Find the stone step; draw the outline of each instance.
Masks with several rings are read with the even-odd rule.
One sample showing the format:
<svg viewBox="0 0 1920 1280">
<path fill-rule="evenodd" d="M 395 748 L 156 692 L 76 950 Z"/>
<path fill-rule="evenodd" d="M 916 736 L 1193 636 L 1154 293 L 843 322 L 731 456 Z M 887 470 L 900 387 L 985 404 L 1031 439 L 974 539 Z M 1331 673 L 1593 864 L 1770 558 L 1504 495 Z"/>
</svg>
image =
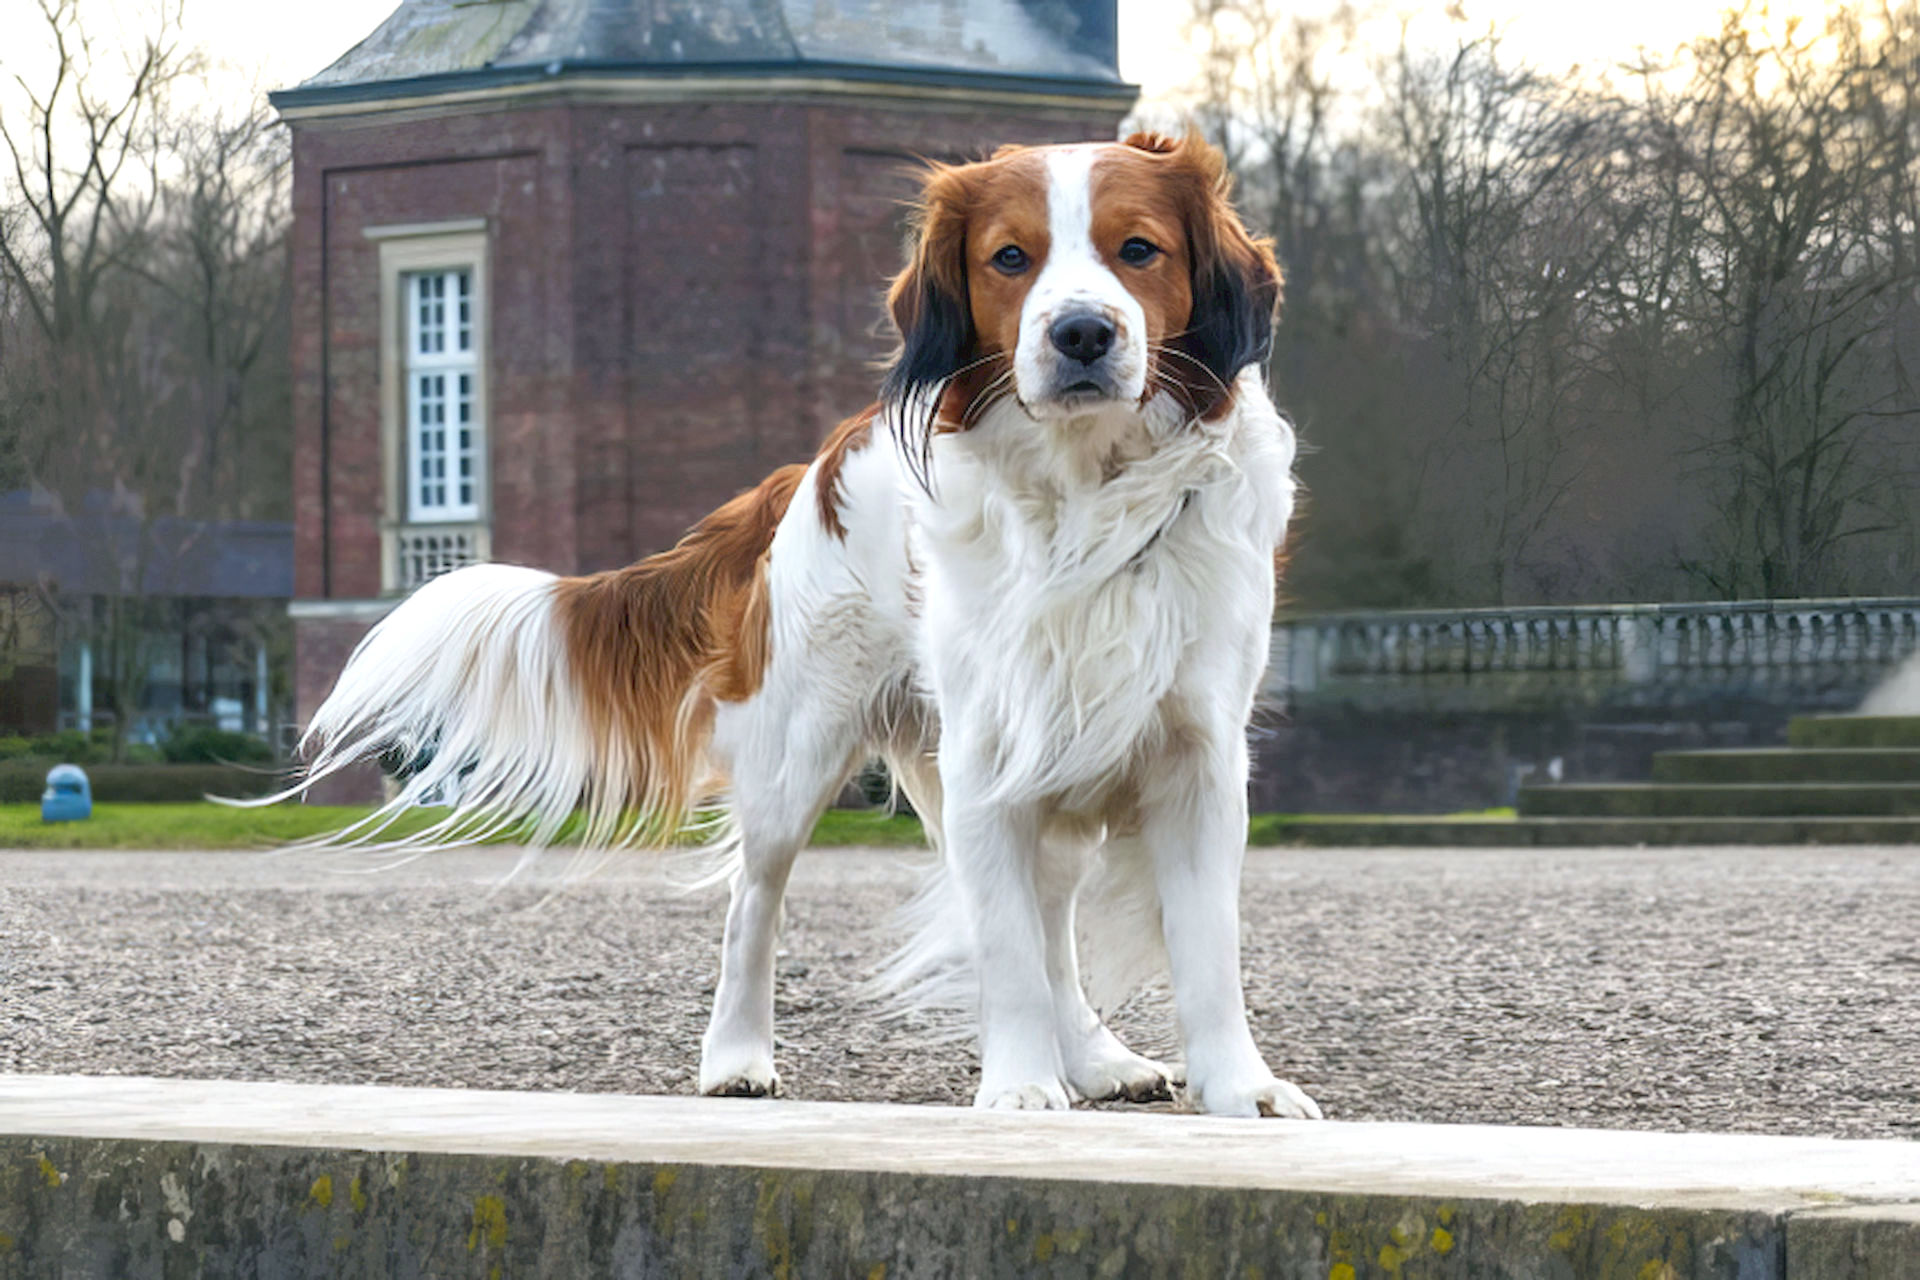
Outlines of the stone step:
<svg viewBox="0 0 1920 1280">
<path fill-rule="evenodd" d="M 1111 1112 L 979 1112 L 972 1108 L 109 1078 L 0 1076 L 0 1273 L 11 1275 L 668 1275 L 927 1276 L 1258 1275 L 1293 1280 L 1390 1275 L 1861 1278 L 1920 1275 L 1920 1142 L 1543 1128 L 1264 1120 Z"/>
<path fill-rule="evenodd" d="M 1649 783 L 1551 784 L 1520 789 L 1517 808 L 1522 817 L 1617 817 L 1640 818 L 1699 817 L 1893 817 L 1920 816 L 1920 784 L 1868 783 L 1757 783 L 1716 785 Z"/>
<path fill-rule="evenodd" d="M 1317 848 L 1460 848 L 1739 845 L 1892 845 L 1920 843 L 1920 818 L 1820 817 L 1589 818 L 1453 819 L 1400 817 L 1301 820 L 1255 828 L 1256 844 Z"/>
<path fill-rule="evenodd" d="M 1776 748 L 1698 750 L 1656 753 L 1653 761 L 1652 780 L 1657 783 L 1850 783 L 1920 783 L 1920 748 Z"/>
<path fill-rule="evenodd" d="M 1836 715 L 1793 717 L 1788 728 L 1789 746 L 1807 748 L 1844 747 L 1867 748 L 1920 747 L 1920 716 L 1881 716 Z"/>
</svg>

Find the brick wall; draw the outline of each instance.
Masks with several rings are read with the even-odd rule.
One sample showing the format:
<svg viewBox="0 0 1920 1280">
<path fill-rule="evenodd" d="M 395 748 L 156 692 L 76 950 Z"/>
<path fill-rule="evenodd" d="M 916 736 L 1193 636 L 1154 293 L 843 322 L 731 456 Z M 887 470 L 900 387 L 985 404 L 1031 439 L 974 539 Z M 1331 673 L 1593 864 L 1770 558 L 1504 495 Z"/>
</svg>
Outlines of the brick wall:
<svg viewBox="0 0 1920 1280">
<path fill-rule="evenodd" d="M 0 683 L 0 735 L 32 735 L 53 732 L 58 726 L 59 698 L 58 670 L 55 665 L 15 662 Z"/>
<path fill-rule="evenodd" d="M 887 278 L 897 270 L 916 157 L 966 158 L 1001 144 L 1111 136 L 1113 124 L 1066 113 L 919 110 L 767 103 L 730 105 L 551 106 L 344 126 L 303 124 L 295 129 L 295 360 L 297 591 L 301 597 L 367 598 L 379 594 L 381 505 L 378 246 L 364 234 L 372 226 L 486 217 L 491 241 L 489 444 L 494 557 L 570 572 L 617 566 L 669 544 L 700 516 L 780 464 L 806 458 L 832 425 L 870 401 L 890 339 L 879 304 Z"/>
<path fill-rule="evenodd" d="M 812 102 L 559 104 L 295 123 L 293 232 L 296 593 L 299 598 L 368 599 L 380 594 L 382 505 L 379 253 L 368 227 L 485 217 L 490 237 L 489 458 L 493 558 L 571 573 L 617 567 L 670 544 L 699 517 L 779 465 L 807 458 L 834 424 L 870 403 L 891 338 L 880 305 L 887 279 L 898 269 L 918 158 L 974 158 L 1000 145 L 1113 137 L 1118 119 L 1061 111 Z M 296 697 L 301 722 L 325 695 L 364 625 L 303 618 L 296 627 Z"/>
<path fill-rule="evenodd" d="M 550 108 L 351 129 L 295 131 L 295 390 L 296 590 L 299 597 L 371 598 L 381 592 L 379 527 L 384 501 L 381 443 L 379 246 L 365 235 L 368 227 L 485 217 L 492 237 L 490 275 L 489 464 L 495 529 L 515 558 L 570 565 L 574 555 L 574 435 L 568 418 L 571 308 L 566 279 L 569 198 L 566 113 Z"/>
<path fill-rule="evenodd" d="M 372 624 L 361 620 L 299 618 L 294 621 L 295 720 L 303 728 L 330 691 L 334 681 L 351 652 Z M 344 772 L 315 787 L 307 798 L 311 804 L 350 804 L 371 802 L 380 798 L 379 772 L 370 766 Z"/>
</svg>

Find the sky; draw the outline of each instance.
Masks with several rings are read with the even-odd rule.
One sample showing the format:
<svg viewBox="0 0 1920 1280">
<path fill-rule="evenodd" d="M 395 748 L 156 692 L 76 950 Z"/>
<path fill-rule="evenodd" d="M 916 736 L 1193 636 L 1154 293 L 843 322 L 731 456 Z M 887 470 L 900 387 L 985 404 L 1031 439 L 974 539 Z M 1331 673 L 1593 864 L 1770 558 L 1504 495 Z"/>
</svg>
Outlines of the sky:
<svg viewBox="0 0 1920 1280">
<path fill-rule="evenodd" d="M 1564 0 L 1462 0 L 1460 4 L 1384 4 L 1397 13 L 1373 25 L 1381 40 L 1395 39 L 1398 13 L 1410 16 L 1412 31 L 1443 43 L 1461 34 L 1476 35 L 1496 25 L 1511 48 L 1542 69 L 1558 72 L 1580 65 L 1590 71 L 1630 59 L 1640 47 L 1664 54 L 1695 36 L 1719 29 L 1721 14 L 1733 0 L 1609 0 L 1593 4 L 1568 3 Z M 1122 73 L 1142 88 L 1145 99 L 1174 95 L 1195 77 L 1195 63 L 1180 39 L 1169 39 L 1165 14 L 1185 9 L 1179 0 L 1119 0 Z M 1766 9 L 1778 19 L 1797 17 L 1818 23 L 1831 6 L 1826 0 L 1766 0 Z M 1325 12 L 1335 6 L 1322 0 L 1298 0 L 1294 10 L 1304 13 Z M 1446 16 L 1446 9 L 1464 10 L 1465 21 L 1457 24 Z"/>
<path fill-rule="evenodd" d="M 371 31 L 392 11 L 398 0 L 327 0 L 323 3 L 291 3 L 286 0 L 185 0 L 186 38 L 204 49 L 215 64 L 210 91 L 217 99 L 241 102 L 256 92 L 293 85 L 314 74 Z M 1694 33 L 1712 29 L 1725 0 L 1608 0 L 1603 4 L 1569 4 L 1561 0 L 1464 0 L 1475 31 L 1490 22 L 1501 25 L 1512 47 L 1549 70 L 1625 59 L 1640 45 L 1665 51 Z M 1121 71 L 1151 99 L 1175 93 L 1193 76 L 1193 62 L 1178 38 L 1178 21 L 1168 17 L 1185 11 L 1183 0 L 1120 0 Z M 0 31 L 18 31 L 36 23 L 33 0 L 0 0 Z M 1419 25 L 1444 39 L 1448 28 L 1437 3 L 1406 7 L 1419 15 Z M 1818 16 L 1827 6 L 1818 0 L 1770 0 L 1774 13 Z M 138 13 L 152 0 L 84 0 L 90 17 L 98 10 Z M 0 70 L 13 71 L 21 59 L 0 51 Z M 1303 12 L 1326 7 L 1324 0 L 1299 0 Z"/>
</svg>

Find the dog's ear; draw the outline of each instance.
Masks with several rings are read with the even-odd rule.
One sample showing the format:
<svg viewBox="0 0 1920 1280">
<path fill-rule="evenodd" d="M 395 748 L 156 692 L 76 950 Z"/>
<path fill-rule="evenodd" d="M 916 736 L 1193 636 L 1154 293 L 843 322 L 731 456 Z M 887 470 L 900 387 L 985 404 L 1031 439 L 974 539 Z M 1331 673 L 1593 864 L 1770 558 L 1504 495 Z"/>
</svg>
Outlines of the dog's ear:
<svg viewBox="0 0 1920 1280">
<path fill-rule="evenodd" d="M 887 306 L 900 336 L 900 346 L 882 384 L 881 401 L 891 407 L 907 405 L 951 376 L 968 362 L 976 342 L 968 292 L 965 257 L 966 207 L 964 182 L 955 168 L 937 165 L 928 171 L 916 218 L 916 244 L 908 265 L 891 283 Z"/>
<path fill-rule="evenodd" d="M 1177 152 L 1183 144 L 1182 140 L 1173 138 L 1167 135 L 1152 131 L 1140 131 L 1132 134 L 1124 139 L 1123 145 L 1154 154 L 1172 154 Z"/>
<path fill-rule="evenodd" d="M 1186 330 L 1174 344 L 1194 363 L 1185 370 L 1169 369 L 1188 389 L 1196 413 L 1211 420 L 1230 406 L 1233 381 L 1246 366 L 1267 360 L 1282 289 L 1281 274 L 1269 240 L 1251 235 L 1230 202 L 1231 184 L 1222 152 L 1194 134 L 1175 143 L 1157 135 L 1128 139 L 1128 144 L 1166 157 L 1183 179 L 1187 195 L 1187 225 L 1192 275 L 1192 309 Z"/>
</svg>

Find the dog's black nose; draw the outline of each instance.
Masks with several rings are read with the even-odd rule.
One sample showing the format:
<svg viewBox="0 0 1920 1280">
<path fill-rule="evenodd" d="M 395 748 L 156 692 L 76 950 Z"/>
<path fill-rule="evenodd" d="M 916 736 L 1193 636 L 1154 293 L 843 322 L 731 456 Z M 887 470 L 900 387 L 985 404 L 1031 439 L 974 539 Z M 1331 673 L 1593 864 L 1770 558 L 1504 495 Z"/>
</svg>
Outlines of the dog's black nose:
<svg viewBox="0 0 1920 1280">
<path fill-rule="evenodd" d="M 1093 312 L 1081 312 L 1068 315 L 1055 322 L 1049 332 L 1050 341 L 1062 354 L 1083 364 L 1090 365 L 1102 357 L 1110 348 L 1114 335 L 1114 327 L 1106 320 Z"/>
</svg>

